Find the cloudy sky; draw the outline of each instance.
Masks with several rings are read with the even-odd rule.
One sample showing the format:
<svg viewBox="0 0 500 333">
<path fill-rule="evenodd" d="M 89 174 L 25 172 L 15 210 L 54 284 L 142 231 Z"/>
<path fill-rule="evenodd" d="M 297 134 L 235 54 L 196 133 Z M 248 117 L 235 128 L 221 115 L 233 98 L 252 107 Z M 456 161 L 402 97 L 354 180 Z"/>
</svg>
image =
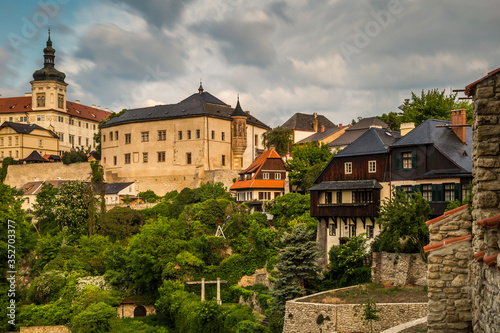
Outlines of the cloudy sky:
<svg viewBox="0 0 500 333">
<path fill-rule="evenodd" d="M 373 116 L 393 111 L 413 92 L 430 89 L 460 89 L 500 66 L 500 3 L 496 0 L 465 1 L 461 0 L 362 0 L 356 1 L 340 0 L 105 0 L 3 0 L 0 5 L 0 92 L 4 97 L 19 96 L 29 91 L 33 72 L 43 66 L 43 54 L 49 26 L 56 53 L 56 67 L 67 74 L 68 100 L 78 99 L 84 104 L 94 104 L 116 111 L 127 108 L 176 103 L 196 91 L 202 78 L 205 90 L 234 106 L 239 93 L 241 106 L 272 127 L 280 125 L 297 112 L 323 114 L 336 124 L 349 122 L 352 118 Z"/>
</svg>

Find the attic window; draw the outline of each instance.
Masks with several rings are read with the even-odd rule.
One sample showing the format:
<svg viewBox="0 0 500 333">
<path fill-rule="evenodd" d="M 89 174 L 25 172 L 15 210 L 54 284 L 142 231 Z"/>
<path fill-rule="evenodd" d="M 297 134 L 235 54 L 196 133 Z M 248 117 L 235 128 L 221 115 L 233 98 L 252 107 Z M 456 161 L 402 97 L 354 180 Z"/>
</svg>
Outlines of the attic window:
<svg viewBox="0 0 500 333">
<path fill-rule="evenodd" d="M 11 106 L 10 109 L 14 109 L 16 106 L 16 104 L 15 104 Z"/>
<path fill-rule="evenodd" d="M 80 113 L 82 112 L 76 109 L 75 110 L 78 114 L 82 114 Z"/>
<path fill-rule="evenodd" d="M 31 105 L 29 104 L 27 105 L 25 105 L 24 108 L 26 109 Z"/>
<path fill-rule="evenodd" d="M 91 114 L 95 119 L 96 117 L 96 115 L 91 113 Z"/>
</svg>

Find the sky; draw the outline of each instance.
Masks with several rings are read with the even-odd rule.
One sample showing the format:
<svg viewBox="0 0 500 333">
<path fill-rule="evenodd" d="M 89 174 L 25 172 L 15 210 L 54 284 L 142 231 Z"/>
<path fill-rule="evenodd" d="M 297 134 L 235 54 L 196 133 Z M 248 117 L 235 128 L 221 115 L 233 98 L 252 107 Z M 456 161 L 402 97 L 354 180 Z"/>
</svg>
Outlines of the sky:
<svg viewBox="0 0 500 333">
<path fill-rule="evenodd" d="M 395 111 L 410 94 L 437 88 L 449 94 L 452 89 L 461 89 L 500 66 L 500 2 L 493 0 L 468 1 L 460 0 L 252 0 L 25 0 L 1 0 L 0 8 L 0 93 L 4 97 L 21 96 L 31 91 L 32 72 L 43 67 L 43 53 L 49 29 L 56 54 L 55 67 L 66 74 L 68 101 L 80 100 L 82 104 L 99 106 L 117 112 L 123 109 L 175 103 L 196 92 L 202 79 L 204 89 L 234 107 L 238 97 L 243 108 L 271 127 L 279 126 L 296 113 L 320 113 L 336 124 Z"/>
</svg>

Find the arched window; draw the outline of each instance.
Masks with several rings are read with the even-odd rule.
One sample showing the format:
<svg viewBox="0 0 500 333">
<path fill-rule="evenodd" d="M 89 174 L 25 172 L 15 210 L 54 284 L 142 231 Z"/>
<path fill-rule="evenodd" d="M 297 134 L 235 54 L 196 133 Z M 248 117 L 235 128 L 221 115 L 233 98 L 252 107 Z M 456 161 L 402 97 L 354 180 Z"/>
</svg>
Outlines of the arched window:
<svg viewBox="0 0 500 333">
<path fill-rule="evenodd" d="M 142 317 L 146 316 L 147 312 L 145 307 L 143 306 L 137 306 L 134 310 L 134 318 L 137 317 Z"/>
</svg>

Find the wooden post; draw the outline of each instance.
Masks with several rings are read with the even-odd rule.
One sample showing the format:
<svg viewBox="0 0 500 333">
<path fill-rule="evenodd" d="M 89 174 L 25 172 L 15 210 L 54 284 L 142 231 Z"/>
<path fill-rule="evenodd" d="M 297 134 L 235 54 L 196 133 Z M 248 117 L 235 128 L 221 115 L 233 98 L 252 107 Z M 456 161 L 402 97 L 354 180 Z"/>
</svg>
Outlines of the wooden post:
<svg viewBox="0 0 500 333">
<path fill-rule="evenodd" d="M 217 304 L 221 305 L 222 304 L 220 290 L 220 278 L 217 278 L 217 296 L 216 298 Z"/>
<path fill-rule="evenodd" d="M 201 300 L 202 302 L 205 301 L 205 278 L 202 278 L 201 281 Z"/>
</svg>

